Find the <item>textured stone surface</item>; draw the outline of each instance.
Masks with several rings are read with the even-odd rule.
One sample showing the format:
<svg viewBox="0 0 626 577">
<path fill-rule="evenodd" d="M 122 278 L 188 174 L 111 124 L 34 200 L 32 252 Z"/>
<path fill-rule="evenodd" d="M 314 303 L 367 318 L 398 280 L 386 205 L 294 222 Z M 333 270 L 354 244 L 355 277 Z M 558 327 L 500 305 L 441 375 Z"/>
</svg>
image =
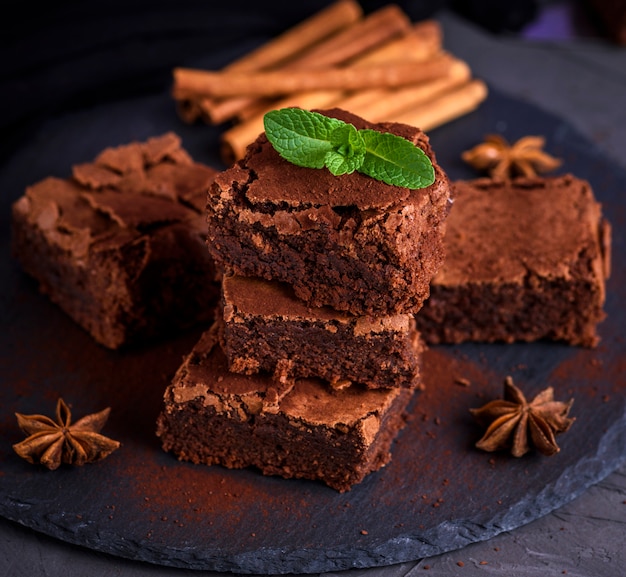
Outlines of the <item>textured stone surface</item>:
<svg viewBox="0 0 626 577">
<path fill-rule="evenodd" d="M 566 503 L 618 467 L 626 442 L 625 401 L 621 383 L 624 311 L 618 306 L 625 273 L 618 268 L 608 283 L 607 320 L 601 325 L 602 345 L 594 351 L 554 344 L 490 346 L 476 345 L 432 349 L 425 356 L 424 377 L 427 389 L 419 395 L 408 424 L 393 448 L 393 462 L 344 496 L 319 484 L 266 478 L 253 471 L 232 471 L 181 464 L 159 450 L 153 427 L 163 388 L 196 335 L 121 355 L 101 350 L 46 303 L 16 269 L 4 262 L 10 293 L 5 313 L 2 402 L 4 447 L 20 438 L 12 423 L 12 412 L 40 412 L 60 394 L 71 404 L 76 415 L 110 405 L 113 411 L 105 433 L 122 442 L 122 448 L 105 461 L 79 469 L 55 471 L 54 478 L 24 463 L 9 451 L 4 453 L 0 490 L 2 515 L 65 541 L 119 556 L 179 567 L 250 573 L 319 572 L 394 564 L 455 550 L 524 525 Z M 509 373 L 531 395 L 550 382 L 555 388 L 557 398 L 574 396 L 577 424 L 559 440 L 563 451 L 554 458 L 533 457 L 517 460 L 472 449 L 479 432 L 467 409 L 501 394 L 503 377 Z M 477 128 L 494 131 L 499 118 L 509 118 L 509 136 L 541 128 L 548 138 L 546 148 L 565 158 L 564 171 L 574 164 L 581 177 L 604 182 L 597 193 L 610 218 L 618 224 L 615 244 L 617 260 L 624 249 L 619 224 L 625 218 L 621 194 L 626 186 L 626 175 L 565 122 L 494 91 L 480 112 L 438 132 L 444 156 L 452 166 L 462 145 L 476 138 Z M 49 138 L 66 137 L 74 124 L 83 128 L 86 121 L 99 123 L 95 116 L 66 117 L 61 136 L 51 124 Z M 119 122 L 133 114 L 132 104 L 111 109 L 107 117 L 112 139 Z M 149 117 L 156 100 L 142 103 L 144 117 Z M 470 388 L 453 384 L 458 376 L 471 380 Z"/>
</svg>

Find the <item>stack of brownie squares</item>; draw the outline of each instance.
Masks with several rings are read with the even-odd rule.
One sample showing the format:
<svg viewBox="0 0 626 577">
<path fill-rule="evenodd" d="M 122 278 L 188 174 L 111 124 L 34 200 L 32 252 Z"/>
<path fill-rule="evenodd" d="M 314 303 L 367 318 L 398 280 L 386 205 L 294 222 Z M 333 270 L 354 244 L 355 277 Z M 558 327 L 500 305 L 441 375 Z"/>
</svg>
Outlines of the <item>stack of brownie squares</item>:
<svg viewBox="0 0 626 577">
<path fill-rule="evenodd" d="M 164 449 L 183 460 L 232 468 L 254 467 L 264 474 L 320 481 L 339 491 L 346 491 L 391 460 L 391 445 L 406 421 L 406 409 L 421 386 L 420 361 L 424 347 L 413 318 L 428 297 L 431 280 L 444 263 L 443 239 L 450 202 L 450 184 L 421 129 L 394 123 L 372 124 L 343 110 L 335 109 L 321 112 L 364 128 L 394 133 L 415 143 L 431 158 L 435 171 L 434 184 L 419 191 L 393 186 L 356 172 L 336 177 L 328 171 L 300 167 L 283 160 L 262 133 L 248 148 L 246 157 L 217 175 L 209 192 L 207 210 L 209 252 L 222 271 L 221 300 L 214 323 L 182 363 L 166 391 L 156 430 Z"/>
</svg>

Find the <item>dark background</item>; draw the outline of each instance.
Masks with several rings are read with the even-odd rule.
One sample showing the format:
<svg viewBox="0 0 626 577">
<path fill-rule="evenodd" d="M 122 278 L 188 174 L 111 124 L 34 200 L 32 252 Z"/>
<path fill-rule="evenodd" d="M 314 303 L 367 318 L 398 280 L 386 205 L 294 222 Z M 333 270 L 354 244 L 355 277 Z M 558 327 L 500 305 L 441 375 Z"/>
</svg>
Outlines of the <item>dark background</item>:
<svg viewBox="0 0 626 577">
<path fill-rule="evenodd" d="M 331 3 L 323 0 L 301 0 L 294 2 L 231 0 L 219 3 L 207 0 L 110 0 L 105 3 L 80 0 L 61 0 L 35 4 L 13 0 L 4 10 L 0 23 L 0 53 L 2 65 L 0 79 L 0 127 L 3 137 L 0 143 L 0 166 L 15 147 L 26 141 L 43 117 L 66 110 L 89 106 L 94 103 L 162 90 L 171 84 L 172 67 L 200 65 L 197 55 L 214 53 L 218 48 L 221 54 L 242 55 L 248 48 L 273 37 Z M 427 18 L 446 7 L 491 34 L 516 34 L 535 19 L 542 3 L 538 0 L 401 0 L 397 2 L 413 20 Z M 585 15 L 587 21 L 596 22 L 589 0 L 574 2 Z M 362 0 L 361 6 L 367 14 L 387 3 L 383 0 Z M 216 61 L 207 63 L 217 67 L 227 63 Z"/>
</svg>

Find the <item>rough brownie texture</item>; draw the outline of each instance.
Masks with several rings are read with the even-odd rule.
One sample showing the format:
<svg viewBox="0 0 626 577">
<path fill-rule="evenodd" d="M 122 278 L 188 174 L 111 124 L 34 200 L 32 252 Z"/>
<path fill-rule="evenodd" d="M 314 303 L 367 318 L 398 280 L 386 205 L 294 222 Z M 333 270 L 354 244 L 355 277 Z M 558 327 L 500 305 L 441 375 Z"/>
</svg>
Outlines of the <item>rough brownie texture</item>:
<svg viewBox="0 0 626 577">
<path fill-rule="evenodd" d="M 176 135 L 169 133 L 162 136 L 105 150 L 91 163 L 75 165 L 70 178 L 49 177 L 33 185 L 14 203 L 12 213 L 12 252 L 24 270 L 38 281 L 40 289 L 104 346 L 114 348 L 212 319 L 219 295 L 214 263 L 206 248 L 205 194 L 217 171 L 191 160 Z"/>
<path fill-rule="evenodd" d="M 339 109 L 322 112 L 352 123 L 357 127 L 395 133 L 411 141 L 424 150 L 433 162 L 437 174 L 434 184 L 424 189 L 414 190 L 389 185 L 359 173 L 334 176 L 326 169 L 312 169 L 296 166 L 282 159 L 262 133 L 249 147 L 245 158 L 218 175 L 208 197 L 209 250 L 215 259 L 238 274 L 282 281 L 292 285 L 297 296 L 314 306 L 328 306 L 357 315 L 385 316 L 403 312 L 417 312 L 428 295 L 430 282 L 443 261 L 442 238 L 450 200 L 448 178 L 436 161 L 427 136 L 419 129 L 403 124 L 389 123 L 373 124 Z"/>
<path fill-rule="evenodd" d="M 343 387 L 355 382 L 363 384 L 369 388 L 403 386 L 414 387 L 418 385 L 422 344 L 412 314 L 402 314 L 386 317 L 359 317 L 336 311 L 328 307 L 315 308 L 308 306 L 294 295 L 291 286 L 284 283 L 240 276 L 225 276 L 222 285 L 222 347 L 226 354 L 231 370 L 245 374 L 266 373 L 279 380 L 307 377 L 318 377 L 330 382 L 333 387 Z"/>
<path fill-rule="evenodd" d="M 506 342 L 546 339 L 561 340 L 571 344 L 592 347 L 598 343 L 597 324 L 604 318 L 605 280 L 610 274 L 610 224 L 604 219 L 589 183 L 570 175 L 556 177 L 520 179 L 510 182 L 481 179 L 453 183 L 455 201 L 448 220 L 445 241 L 447 255 L 446 262 L 433 281 L 430 298 L 416 317 L 418 328 L 427 343 L 457 343 L 465 341 Z"/>
<path fill-rule="evenodd" d="M 264 474 L 321 481 L 341 492 L 348 490 L 371 472 L 377 470 L 390 461 L 392 442 L 405 423 L 405 410 L 414 393 L 411 388 L 365 389 L 355 386 L 335 391 L 318 379 L 301 379 L 280 390 L 271 378 L 229 373 L 227 360 L 219 345 L 219 338 L 215 326 L 207 331 L 184 361 L 164 395 L 164 405 L 157 422 L 157 432 L 164 450 L 171 452 L 181 460 L 233 468 L 255 467 Z"/>
</svg>

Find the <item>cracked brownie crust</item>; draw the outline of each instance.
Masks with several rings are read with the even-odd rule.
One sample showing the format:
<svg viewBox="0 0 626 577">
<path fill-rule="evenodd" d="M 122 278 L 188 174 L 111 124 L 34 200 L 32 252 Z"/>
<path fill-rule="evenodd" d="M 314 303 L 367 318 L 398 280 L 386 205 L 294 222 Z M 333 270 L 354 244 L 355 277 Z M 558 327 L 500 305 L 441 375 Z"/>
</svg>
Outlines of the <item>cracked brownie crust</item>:
<svg viewBox="0 0 626 577">
<path fill-rule="evenodd" d="M 448 220 L 445 241 L 447 260 L 433 281 L 430 298 L 416 317 L 418 328 L 427 343 L 459 343 L 464 341 L 507 342 L 543 339 L 561 340 L 574 345 L 594 346 L 598 343 L 597 325 L 604 318 L 605 280 L 610 274 L 610 225 L 604 218 L 589 183 L 570 175 L 545 178 L 521 178 L 511 182 L 495 181 L 486 178 L 453 183 L 455 201 Z"/>
<path fill-rule="evenodd" d="M 206 248 L 206 226 L 205 217 L 206 191 L 217 171 L 192 160 L 180 145 L 180 139 L 171 132 L 163 136 L 104 150 L 93 162 L 74 166 L 71 178 L 49 177 L 29 187 L 12 207 L 12 252 L 26 273 L 35 278 L 41 291 L 104 346 L 113 349 L 212 319 L 219 295 L 214 263 Z"/>
<path fill-rule="evenodd" d="M 184 361 L 164 395 L 164 405 L 157 422 L 157 432 L 164 450 L 172 452 L 178 459 L 210 465 L 220 465 L 230 468 L 255 467 L 264 474 L 321 481 L 340 492 L 349 490 L 369 473 L 379 469 L 389 462 L 392 442 L 405 424 L 405 411 L 415 389 L 403 388 L 370 390 L 354 386 L 336 392 L 317 379 L 303 379 L 278 390 L 272 378 L 237 374 L 229 371 L 227 361 L 218 343 L 215 324 L 200 340 Z"/>
<path fill-rule="evenodd" d="M 429 292 L 429 283 L 443 261 L 442 238 L 449 205 L 449 181 L 437 163 L 426 135 L 418 129 L 406 125 L 390 123 L 372 124 L 343 110 L 333 109 L 324 113 L 352 123 L 357 127 L 391 132 L 408 139 L 423 149 L 433 161 L 436 177 L 434 184 L 424 189 L 414 190 L 388 185 L 356 172 L 335 177 L 326 169 L 317 170 L 296 166 L 282 159 L 263 134 L 249 147 L 245 158 L 217 176 L 208 196 L 208 247 L 215 260 L 238 274 L 286 282 L 293 286 L 297 296 L 313 306 L 328 306 L 357 315 L 386 315 L 418 311 Z"/>
</svg>

